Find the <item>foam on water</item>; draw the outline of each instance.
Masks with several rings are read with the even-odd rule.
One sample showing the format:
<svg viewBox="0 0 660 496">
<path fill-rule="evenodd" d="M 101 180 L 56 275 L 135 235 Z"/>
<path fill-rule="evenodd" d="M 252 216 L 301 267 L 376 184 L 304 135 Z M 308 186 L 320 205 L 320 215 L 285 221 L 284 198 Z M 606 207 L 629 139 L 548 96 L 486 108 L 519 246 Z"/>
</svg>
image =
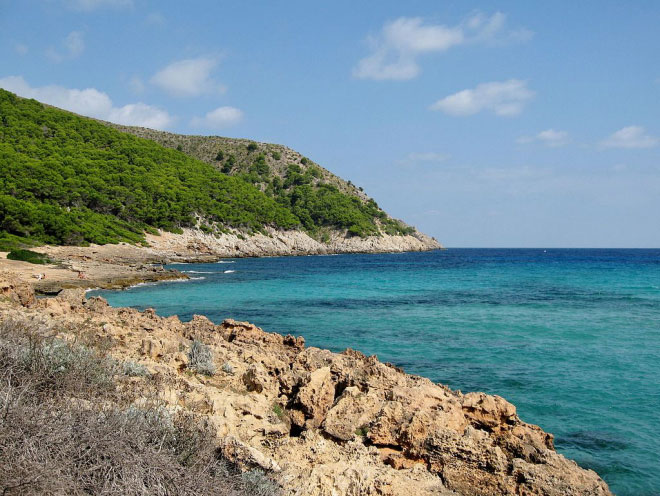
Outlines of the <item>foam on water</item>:
<svg viewBox="0 0 660 496">
<path fill-rule="evenodd" d="M 618 495 L 657 495 L 660 487 L 659 435 L 657 427 L 660 393 L 660 250 L 538 250 L 452 250 L 429 253 L 303 257 L 234 260 L 237 271 L 232 277 L 224 277 L 223 266 L 204 264 L 176 268 L 208 272 L 205 279 L 182 285 L 169 281 L 156 285 L 135 287 L 128 292 L 98 291 L 114 306 L 154 307 L 160 315 L 177 314 L 184 320 L 201 313 L 218 322 L 226 318 L 250 321 L 268 330 L 305 336 L 307 344 L 339 351 L 349 346 L 403 367 L 407 372 L 419 374 L 464 391 L 482 391 L 503 396 L 516 405 L 521 418 L 555 434 L 557 449 L 583 466 L 596 470 Z"/>
</svg>

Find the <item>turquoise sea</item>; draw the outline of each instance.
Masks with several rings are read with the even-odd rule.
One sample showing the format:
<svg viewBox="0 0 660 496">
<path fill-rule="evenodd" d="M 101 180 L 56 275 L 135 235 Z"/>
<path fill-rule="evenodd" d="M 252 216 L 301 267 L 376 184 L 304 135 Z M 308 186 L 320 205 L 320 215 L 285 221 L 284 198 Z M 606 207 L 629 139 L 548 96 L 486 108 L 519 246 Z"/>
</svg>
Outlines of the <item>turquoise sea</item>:
<svg viewBox="0 0 660 496">
<path fill-rule="evenodd" d="M 557 451 L 598 472 L 618 495 L 660 495 L 660 250 L 488 249 L 451 249 L 427 253 L 238 259 L 209 264 L 175 265 L 194 280 L 141 286 L 122 291 L 99 291 L 113 306 L 154 307 L 161 316 L 177 314 L 184 320 L 201 313 L 218 322 L 229 317 L 252 322 L 268 330 L 305 336 L 307 344 L 339 351 L 349 346 L 401 366 L 409 373 L 419 374 L 464 391 L 481 391 L 501 395 L 516 405 L 521 418 L 555 434 Z"/>
</svg>

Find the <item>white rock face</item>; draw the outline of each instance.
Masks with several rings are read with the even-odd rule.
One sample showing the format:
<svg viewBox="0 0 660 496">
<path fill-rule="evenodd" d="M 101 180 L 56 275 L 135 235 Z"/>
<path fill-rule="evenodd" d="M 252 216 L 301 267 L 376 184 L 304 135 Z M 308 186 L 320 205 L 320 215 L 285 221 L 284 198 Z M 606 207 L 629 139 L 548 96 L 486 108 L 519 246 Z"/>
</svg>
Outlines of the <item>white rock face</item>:
<svg viewBox="0 0 660 496">
<path fill-rule="evenodd" d="M 240 237 L 236 233 L 215 235 L 192 229 L 184 229 L 183 235 L 163 232 L 159 236 L 147 235 L 147 241 L 154 252 L 174 259 L 204 255 L 220 257 L 242 257 L 331 254 L 338 253 L 374 253 L 424 251 L 442 248 L 441 244 L 431 237 L 417 232 L 412 235 L 400 236 L 385 235 L 362 238 L 356 236 L 348 237 L 338 232 L 332 234 L 328 243 L 322 243 L 312 238 L 302 231 L 281 231 L 269 228 L 268 234 L 258 234 L 247 237 Z"/>
</svg>

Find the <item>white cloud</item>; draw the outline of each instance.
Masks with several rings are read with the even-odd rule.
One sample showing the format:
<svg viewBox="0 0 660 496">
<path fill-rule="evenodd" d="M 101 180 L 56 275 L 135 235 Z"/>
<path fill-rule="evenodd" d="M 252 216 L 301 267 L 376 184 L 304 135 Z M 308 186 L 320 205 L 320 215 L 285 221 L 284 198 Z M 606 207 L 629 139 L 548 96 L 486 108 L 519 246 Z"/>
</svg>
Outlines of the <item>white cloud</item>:
<svg viewBox="0 0 660 496">
<path fill-rule="evenodd" d="M 83 115 L 122 124 L 164 129 L 173 122 L 173 118 L 164 110 L 142 103 L 129 104 L 122 107 L 115 107 L 110 97 L 105 93 L 93 88 L 79 89 L 71 89 L 55 85 L 39 87 L 32 87 L 20 76 L 11 76 L 0 79 L 0 87 L 26 98 L 33 98 L 42 102 Z"/>
<path fill-rule="evenodd" d="M 64 38 L 62 44 L 63 50 L 62 52 L 57 50 L 53 47 L 49 47 L 46 51 L 46 55 L 52 62 L 60 62 L 65 59 L 72 59 L 81 55 L 85 49 L 85 45 L 83 33 L 79 31 L 73 31 Z"/>
<path fill-rule="evenodd" d="M 242 120 L 244 115 L 240 109 L 229 106 L 223 106 L 209 112 L 202 118 L 193 118 L 191 124 L 196 127 L 224 128 L 236 124 Z"/>
<path fill-rule="evenodd" d="M 420 72 L 418 58 L 423 54 L 444 52 L 455 46 L 470 43 L 479 43 L 510 39 L 525 39 L 521 32 L 505 33 L 506 16 L 498 12 L 489 17 L 479 12 L 456 26 L 449 26 L 437 24 L 424 24 L 424 20 L 419 17 L 410 18 L 402 17 L 386 23 L 382 28 L 379 36 L 368 38 L 373 52 L 359 61 L 353 72 L 353 76 L 360 79 L 389 80 L 407 80 L 415 78 Z M 529 37 L 529 31 L 525 31 Z"/>
<path fill-rule="evenodd" d="M 167 111 L 139 102 L 140 103 L 130 104 L 117 108 L 112 108 L 106 119 L 112 122 L 120 124 L 158 129 L 166 128 L 173 120 L 170 116 Z"/>
<path fill-rule="evenodd" d="M 27 54 L 29 50 L 28 46 L 22 43 L 15 43 L 14 46 L 15 51 L 20 55 L 25 55 Z"/>
<path fill-rule="evenodd" d="M 476 88 L 463 90 L 439 100 L 431 105 L 430 109 L 440 111 L 450 115 L 459 116 L 467 116 L 488 110 L 500 116 L 511 116 L 519 114 L 523 109 L 526 103 L 534 97 L 535 92 L 527 88 L 527 81 L 513 79 L 502 82 L 491 82 L 479 84 Z"/>
<path fill-rule="evenodd" d="M 65 4 L 72 9 L 82 11 L 92 11 L 97 9 L 107 7 L 116 8 L 133 7 L 133 0 L 65 0 Z"/>
<path fill-rule="evenodd" d="M 570 137 L 566 131 L 552 129 L 548 129 L 538 133 L 534 136 L 522 136 L 516 140 L 518 143 L 523 144 L 538 142 L 550 147 L 560 147 L 570 143 Z"/>
<path fill-rule="evenodd" d="M 601 146 L 612 148 L 625 148 L 632 149 L 651 148 L 660 144 L 660 138 L 649 135 L 642 126 L 627 126 L 615 132 L 605 140 L 601 142 Z"/>
<path fill-rule="evenodd" d="M 218 63 L 216 59 L 208 57 L 200 57 L 193 59 L 189 59 L 173 62 L 158 72 L 151 78 L 151 82 L 171 94 L 177 96 L 196 96 L 207 93 L 221 93 L 227 90 L 224 86 L 214 81 L 211 77 L 211 73 Z"/>
</svg>

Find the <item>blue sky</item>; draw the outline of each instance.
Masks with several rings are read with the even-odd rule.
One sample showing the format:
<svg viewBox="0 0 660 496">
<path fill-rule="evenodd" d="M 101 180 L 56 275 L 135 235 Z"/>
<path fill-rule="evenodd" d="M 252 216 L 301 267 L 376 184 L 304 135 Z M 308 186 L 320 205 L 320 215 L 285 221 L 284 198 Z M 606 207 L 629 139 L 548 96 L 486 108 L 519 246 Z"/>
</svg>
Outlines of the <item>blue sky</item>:
<svg viewBox="0 0 660 496">
<path fill-rule="evenodd" d="M 388 212 L 413 224 L 449 246 L 560 247 L 660 247 L 660 3 L 653 1 L 513 2 L 384 1 L 372 2 L 179 2 L 136 0 L 0 0 L 0 87 L 84 114 L 115 121 L 185 133 L 243 137 L 288 145 L 341 176 L 365 188 Z"/>
</svg>

